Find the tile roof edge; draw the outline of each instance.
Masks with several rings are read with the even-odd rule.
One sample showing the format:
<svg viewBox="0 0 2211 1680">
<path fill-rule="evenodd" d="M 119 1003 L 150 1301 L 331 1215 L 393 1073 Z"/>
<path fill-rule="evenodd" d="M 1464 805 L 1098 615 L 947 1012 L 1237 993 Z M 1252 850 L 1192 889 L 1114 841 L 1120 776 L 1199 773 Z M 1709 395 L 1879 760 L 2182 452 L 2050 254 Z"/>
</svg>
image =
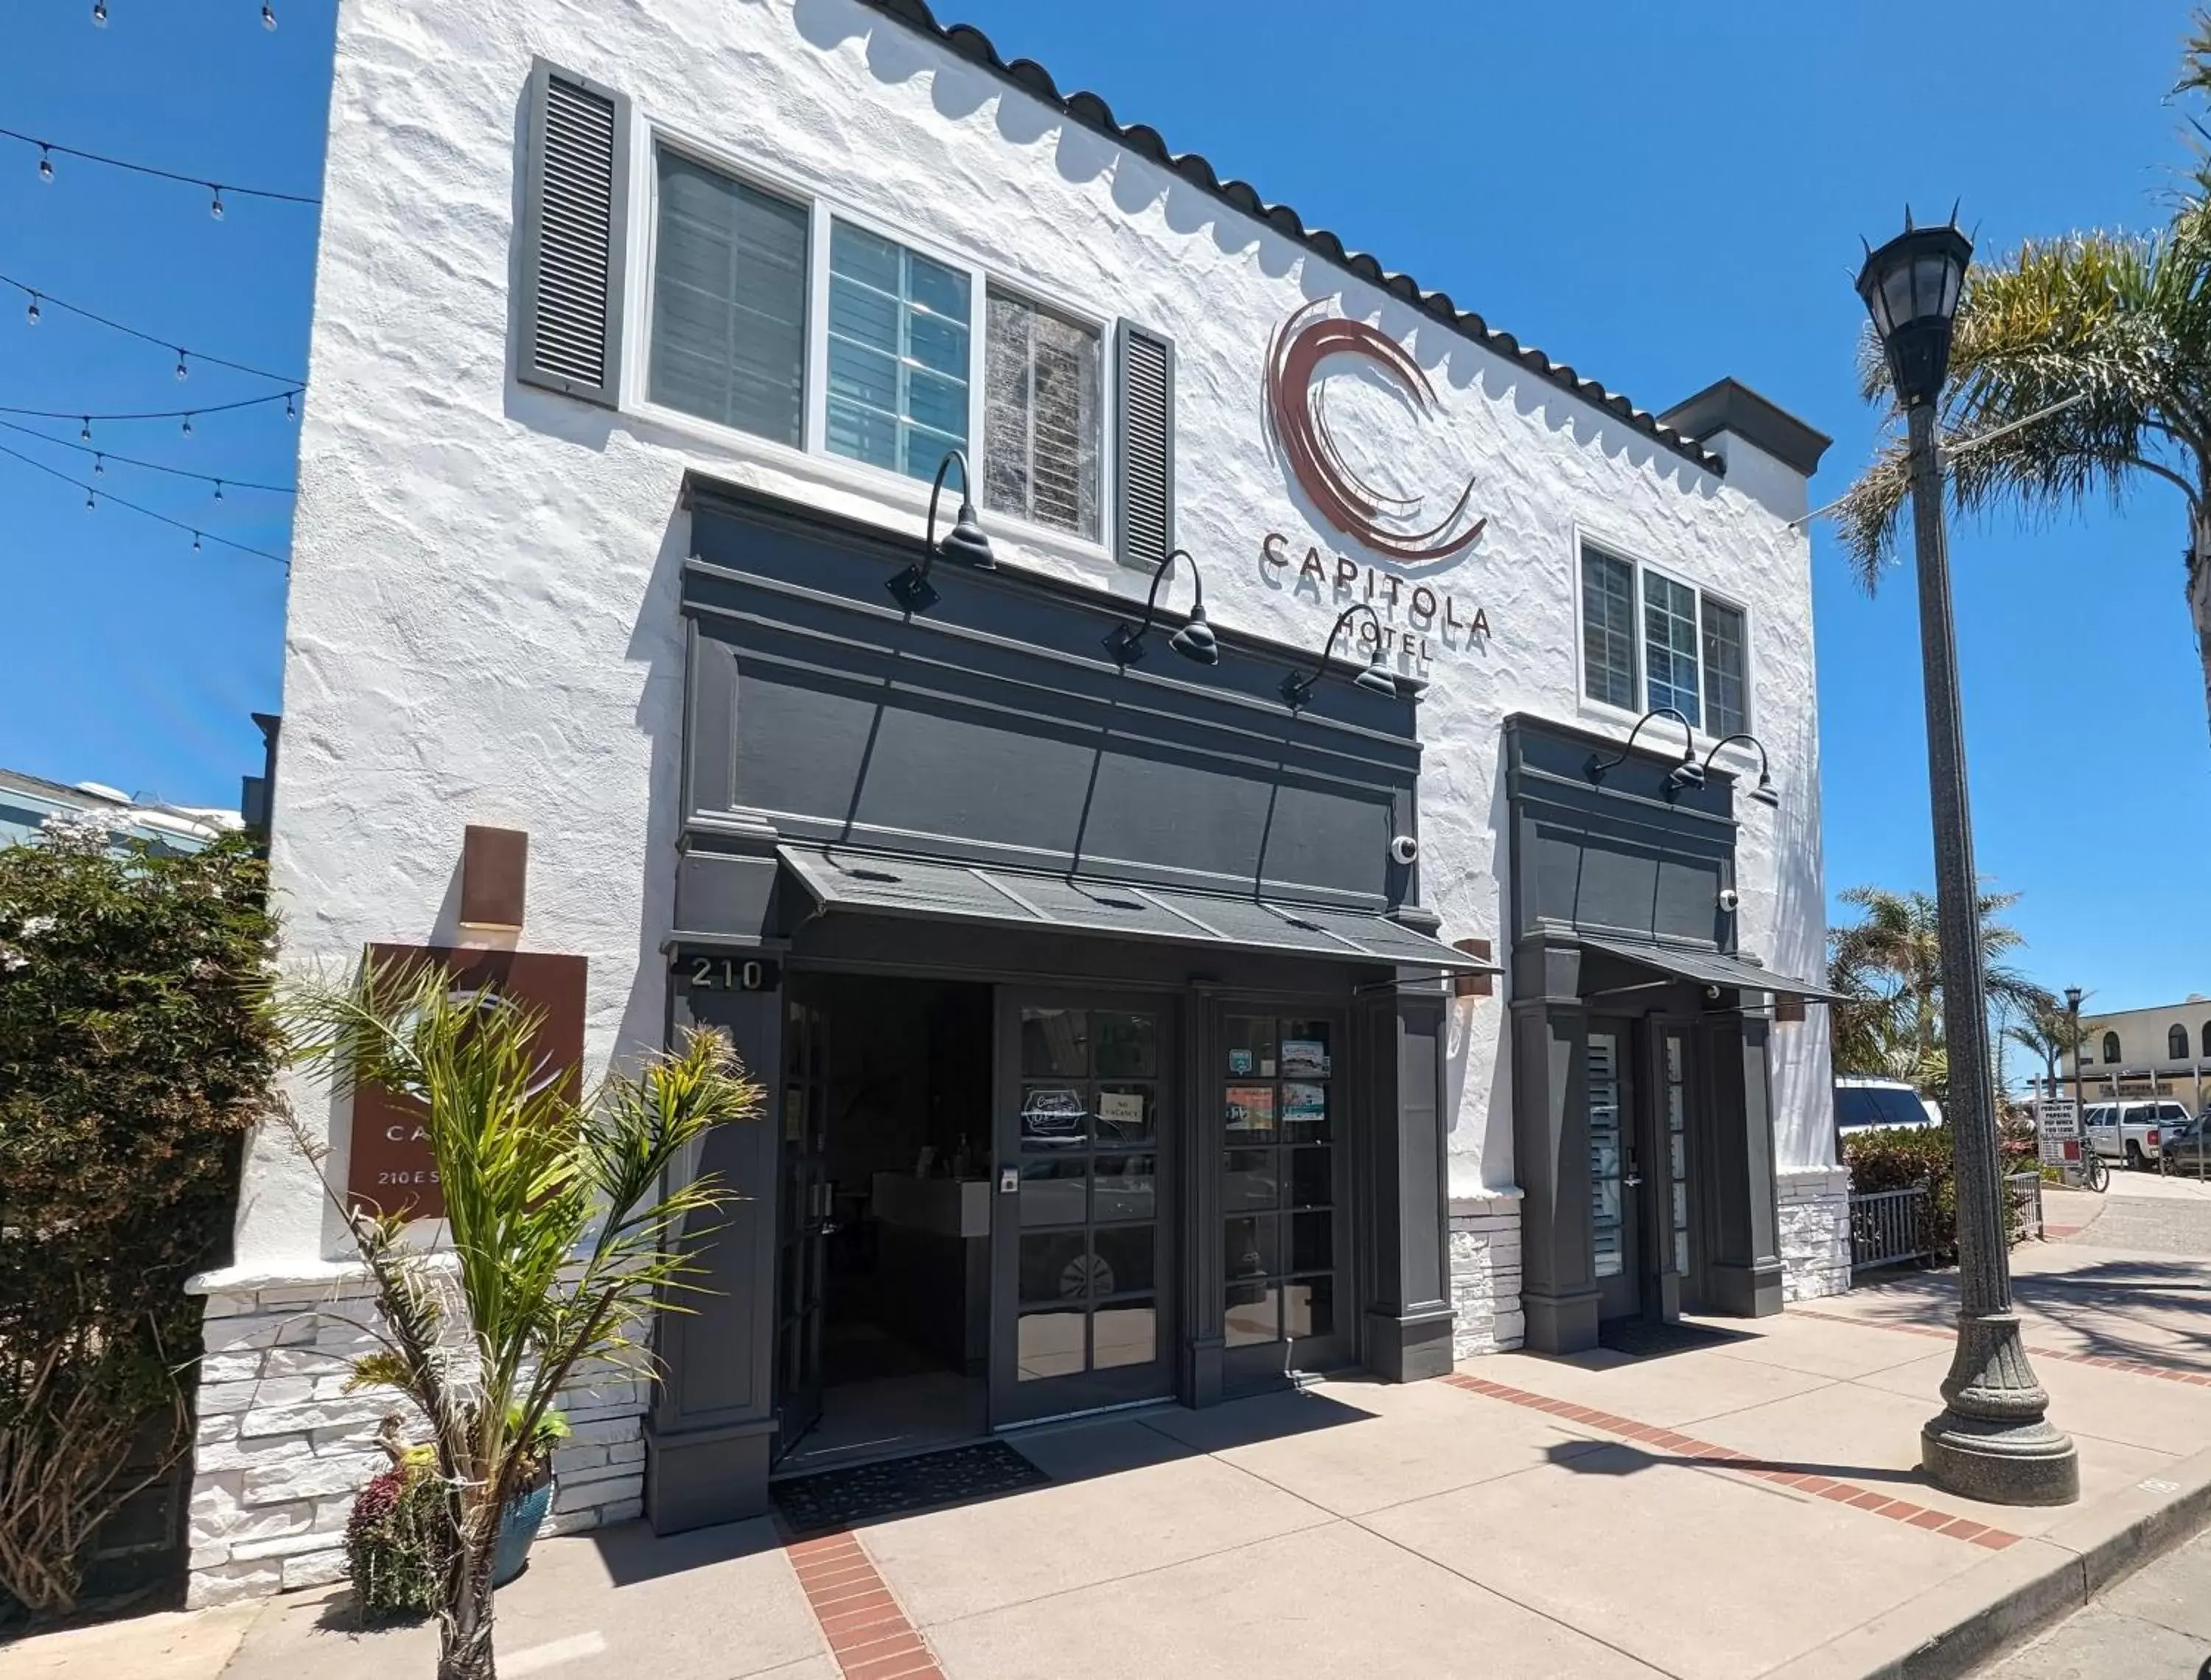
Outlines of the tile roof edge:
<svg viewBox="0 0 2211 1680">
<path fill-rule="evenodd" d="M 1266 203 L 1253 187 L 1240 180 L 1223 181 L 1202 154 L 1172 154 L 1157 131 L 1145 124 L 1122 125 L 1101 95 L 1082 90 L 1063 94 L 1049 71 L 1032 59 L 1004 60 L 985 33 L 970 24 L 941 25 L 924 0 L 859 0 L 862 5 L 902 26 L 929 36 L 960 57 L 990 70 L 1020 91 L 1168 170 L 1237 211 L 1263 224 L 1360 280 L 1391 294 L 1492 353 L 1525 367 L 1557 388 L 1618 419 L 1699 469 L 1724 477 L 1724 459 L 1644 409 L 1501 330 L 1491 328 L 1479 314 L 1457 308 L 1447 293 L 1422 288 L 1410 275 L 1386 271 L 1371 254 L 1351 251 L 1329 229 L 1308 228 L 1293 207 Z"/>
</svg>

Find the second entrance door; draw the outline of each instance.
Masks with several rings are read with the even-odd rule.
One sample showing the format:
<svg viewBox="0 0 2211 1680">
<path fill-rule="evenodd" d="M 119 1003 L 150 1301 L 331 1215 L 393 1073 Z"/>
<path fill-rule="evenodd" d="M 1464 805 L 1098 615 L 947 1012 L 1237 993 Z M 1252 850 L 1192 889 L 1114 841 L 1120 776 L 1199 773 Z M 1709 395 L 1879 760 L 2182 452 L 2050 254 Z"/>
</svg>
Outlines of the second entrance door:
<svg viewBox="0 0 2211 1680">
<path fill-rule="evenodd" d="M 1172 1012 L 1158 999 L 1056 994 L 1009 988 L 1000 990 L 992 1242 L 991 1417 L 999 1425 L 1166 1396 L 1172 1393 L 1172 1199 L 1166 1169 L 1175 1146 L 1169 1073 L 1175 1063 Z"/>
</svg>

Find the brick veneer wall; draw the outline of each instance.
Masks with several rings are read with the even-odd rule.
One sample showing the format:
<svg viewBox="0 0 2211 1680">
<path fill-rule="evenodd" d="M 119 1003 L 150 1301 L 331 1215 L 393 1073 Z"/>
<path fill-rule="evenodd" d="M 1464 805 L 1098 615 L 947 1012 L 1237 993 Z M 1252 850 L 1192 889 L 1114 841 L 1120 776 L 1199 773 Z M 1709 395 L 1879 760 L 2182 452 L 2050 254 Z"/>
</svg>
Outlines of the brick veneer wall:
<svg viewBox="0 0 2211 1680">
<path fill-rule="evenodd" d="M 1851 1283 L 1848 1169 L 1840 1167 L 1782 1170 L 1776 1175 L 1779 1247 L 1784 1270 L 1784 1302 L 1807 1300 L 1847 1292 Z"/>
<path fill-rule="evenodd" d="M 1522 1284 L 1520 1198 L 1517 1191 L 1451 1200 L 1447 1244 L 1454 1318 L 1453 1350 L 1456 1358 L 1518 1348 L 1524 1339 L 1524 1321 L 1520 1298 Z"/>
<path fill-rule="evenodd" d="M 365 1282 L 343 1274 L 326 1282 L 274 1284 L 207 1292 L 190 1519 L 189 1604 L 197 1607 L 333 1582 L 345 1575 L 342 1536 L 354 1494 L 389 1463 L 374 1439 L 381 1417 L 397 1410 L 415 1440 L 422 1435 L 420 1413 L 393 1389 L 344 1393 L 349 1358 L 376 1345 L 365 1328 L 373 1313 Z M 562 1405 L 574 1434 L 554 1456 L 559 1491 L 545 1532 L 569 1532 L 633 1518 L 641 1513 L 645 1386 L 617 1371 L 569 1385 Z"/>
</svg>

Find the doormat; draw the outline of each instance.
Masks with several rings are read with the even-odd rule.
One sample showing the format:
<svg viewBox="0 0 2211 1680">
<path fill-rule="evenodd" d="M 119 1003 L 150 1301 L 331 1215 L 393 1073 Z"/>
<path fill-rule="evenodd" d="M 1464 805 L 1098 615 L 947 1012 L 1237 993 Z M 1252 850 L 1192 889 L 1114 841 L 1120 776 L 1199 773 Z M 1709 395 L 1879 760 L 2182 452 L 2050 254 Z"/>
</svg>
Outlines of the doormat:
<svg viewBox="0 0 2211 1680">
<path fill-rule="evenodd" d="M 771 1499 L 797 1537 L 838 1531 L 930 1508 L 977 1502 L 1048 1483 L 1051 1478 L 1025 1457 L 1002 1441 L 988 1441 L 896 1459 L 830 1470 L 770 1483 Z"/>
<path fill-rule="evenodd" d="M 1604 1320 L 1599 1326 L 1599 1344 L 1605 1349 L 1635 1357 L 1659 1357 L 1729 1345 L 1745 1339 L 1738 1333 L 1681 1323 L 1654 1322 L 1634 1319 Z"/>
</svg>

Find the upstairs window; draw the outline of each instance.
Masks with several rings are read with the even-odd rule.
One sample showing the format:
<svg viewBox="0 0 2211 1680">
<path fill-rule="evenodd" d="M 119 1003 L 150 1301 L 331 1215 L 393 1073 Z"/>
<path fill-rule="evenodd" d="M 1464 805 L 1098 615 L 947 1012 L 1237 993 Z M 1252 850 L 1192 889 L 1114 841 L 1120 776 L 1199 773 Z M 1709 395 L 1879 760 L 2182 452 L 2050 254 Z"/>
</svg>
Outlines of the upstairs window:
<svg viewBox="0 0 2211 1680">
<path fill-rule="evenodd" d="M 1099 457 L 1102 415 L 1100 335 L 1094 329 L 993 287 L 987 298 L 985 360 L 985 456 L 982 498 L 987 508 L 1093 540 L 1100 536 Z"/>
<path fill-rule="evenodd" d="M 1717 739 L 1749 730 L 1747 696 L 1745 615 L 1742 610 L 1705 595 L 1701 599 L 1706 728 Z"/>
<path fill-rule="evenodd" d="M 2202 1057 L 2207 1060 L 2211 1060 L 2211 1020 L 2207 1020 L 2202 1024 L 2200 1035 Z"/>
<path fill-rule="evenodd" d="M 2102 1036 L 2101 1047 L 2102 1060 L 2108 1064 L 2118 1064 L 2122 1059 L 2119 1036 L 2115 1031 L 2107 1031 Z"/>
<path fill-rule="evenodd" d="M 2173 1061 L 2187 1061 L 2190 1056 L 2189 1036 L 2184 1025 L 2176 1024 L 2170 1027 L 2168 1034 L 2167 1059 Z"/>
<path fill-rule="evenodd" d="M 650 400 L 722 425 L 796 447 L 803 432 L 809 218 L 806 207 L 772 196 L 663 148 L 657 154 L 658 217 L 648 380 Z"/>
<path fill-rule="evenodd" d="M 1644 575 L 1644 621 L 1649 710 L 1672 709 L 1687 719 L 1693 728 L 1701 724 L 1696 593 L 1686 586 L 1646 570 Z"/>
<path fill-rule="evenodd" d="M 1582 553 L 1584 692 L 1588 698 L 1626 710 L 1634 710 L 1637 680 L 1633 568 L 1628 563 L 1586 547 Z"/>
<path fill-rule="evenodd" d="M 826 444 L 831 452 L 924 480 L 932 478 L 946 450 L 967 447 L 972 282 L 969 275 L 839 220 L 831 236 Z"/>
</svg>

